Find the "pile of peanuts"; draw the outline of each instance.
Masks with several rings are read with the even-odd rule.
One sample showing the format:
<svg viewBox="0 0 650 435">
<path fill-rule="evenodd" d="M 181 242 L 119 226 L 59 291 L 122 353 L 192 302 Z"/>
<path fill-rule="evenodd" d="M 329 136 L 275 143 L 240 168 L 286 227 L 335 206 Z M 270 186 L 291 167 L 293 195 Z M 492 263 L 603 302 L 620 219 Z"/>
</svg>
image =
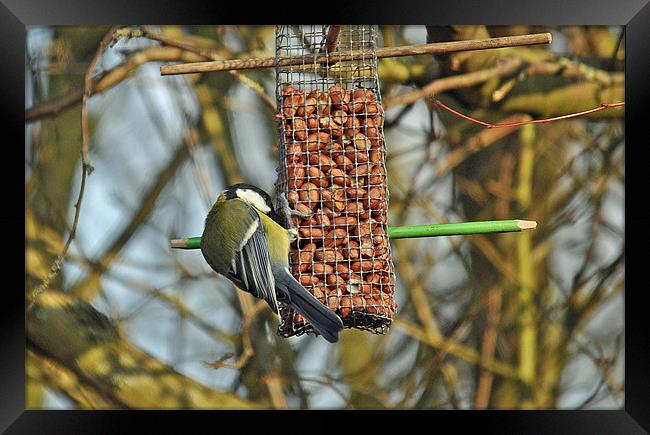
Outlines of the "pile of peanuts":
<svg viewBox="0 0 650 435">
<path fill-rule="evenodd" d="M 382 132 L 383 111 L 373 90 L 360 88 L 349 91 L 336 84 L 326 91 L 305 92 L 290 86 L 282 87 L 282 104 L 278 118 L 281 122 L 284 139 L 286 163 L 287 198 L 291 209 L 301 213 L 290 218 L 298 233 L 298 243 L 291 253 L 292 273 L 308 291 L 342 317 L 346 326 L 364 326 L 364 317 L 372 317 L 374 326 L 379 315 L 382 324 L 390 324 L 397 304 L 393 301 L 394 279 L 386 230 L 387 196 Z M 304 321 L 296 312 L 293 317 L 294 329 Z"/>
</svg>

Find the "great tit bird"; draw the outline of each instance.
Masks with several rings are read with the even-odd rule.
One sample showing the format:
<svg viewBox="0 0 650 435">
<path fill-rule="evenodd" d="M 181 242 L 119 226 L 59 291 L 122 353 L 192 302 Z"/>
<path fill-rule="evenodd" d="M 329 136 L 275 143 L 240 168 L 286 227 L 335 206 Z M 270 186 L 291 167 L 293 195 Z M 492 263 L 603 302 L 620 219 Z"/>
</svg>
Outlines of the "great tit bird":
<svg viewBox="0 0 650 435">
<path fill-rule="evenodd" d="M 317 332 L 331 343 L 338 341 L 338 335 L 343 326 L 341 318 L 323 304 L 303 287 L 289 272 L 289 251 L 291 240 L 291 233 L 283 225 L 280 216 L 275 212 L 269 195 L 257 187 L 247 184 L 237 184 L 229 187 L 221 193 L 207 216 L 200 246 L 203 256 L 212 269 L 231 280 L 236 286 L 267 302 L 273 311 L 278 312 L 278 301 L 284 302 L 307 319 Z"/>
</svg>

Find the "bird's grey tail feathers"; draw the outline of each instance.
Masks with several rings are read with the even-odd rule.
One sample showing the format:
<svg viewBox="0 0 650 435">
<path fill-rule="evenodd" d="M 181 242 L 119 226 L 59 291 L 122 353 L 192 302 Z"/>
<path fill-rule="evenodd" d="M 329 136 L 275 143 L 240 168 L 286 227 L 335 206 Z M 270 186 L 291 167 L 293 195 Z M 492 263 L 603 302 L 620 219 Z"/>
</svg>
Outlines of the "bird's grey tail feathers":
<svg viewBox="0 0 650 435">
<path fill-rule="evenodd" d="M 279 290 L 278 299 L 284 300 L 294 309 L 307 319 L 317 332 L 325 338 L 328 342 L 332 343 L 337 342 L 339 333 L 343 326 L 341 318 L 323 304 L 314 296 L 307 291 L 285 268 L 282 272 L 274 274 L 276 279 L 276 289 Z"/>
</svg>

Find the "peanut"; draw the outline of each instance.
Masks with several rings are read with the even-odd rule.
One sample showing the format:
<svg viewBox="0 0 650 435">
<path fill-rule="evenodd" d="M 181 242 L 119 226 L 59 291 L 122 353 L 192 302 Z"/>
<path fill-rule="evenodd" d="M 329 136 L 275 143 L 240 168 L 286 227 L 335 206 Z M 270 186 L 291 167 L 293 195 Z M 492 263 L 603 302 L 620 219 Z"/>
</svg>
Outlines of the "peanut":
<svg viewBox="0 0 650 435">
<path fill-rule="evenodd" d="M 329 227 L 331 224 L 330 218 L 321 210 L 315 215 L 315 219 L 318 225 L 325 227 Z"/>
<path fill-rule="evenodd" d="M 333 274 L 329 274 L 331 275 L 327 275 L 326 281 L 328 286 L 333 287 L 337 287 L 344 286 L 345 284 L 345 280 L 339 275 Z"/>
<path fill-rule="evenodd" d="M 378 104 L 373 102 L 369 103 L 368 102 L 365 106 L 365 114 L 369 115 L 373 115 L 379 113 L 380 110 Z"/>
<path fill-rule="evenodd" d="M 351 169 L 348 173 L 349 176 L 353 179 L 357 180 L 367 175 L 370 171 L 371 166 L 367 163 L 365 163 L 357 166 Z"/>
<path fill-rule="evenodd" d="M 294 138 L 300 141 L 304 141 L 307 137 L 307 124 L 304 118 L 294 118 L 292 128 L 293 126 L 293 134 Z"/>
<path fill-rule="evenodd" d="M 350 269 L 343 263 L 336 263 L 335 266 L 336 271 L 341 277 L 345 277 L 346 274 L 348 274 Z"/>
<path fill-rule="evenodd" d="M 366 195 L 366 191 L 365 189 L 357 188 L 348 188 L 346 191 L 349 198 L 359 199 L 364 197 Z"/>
<path fill-rule="evenodd" d="M 312 114 L 316 110 L 318 102 L 316 98 L 312 94 L 308 94 L 304 101 L 304 105 L 299 107 L 296 112 L 298 116 L 308 116 Z"/>
<path fill-rule="evenodd" d="M 375 224 L 376 223 L 372 220 L 361 224 L 355 228 L 355 235 L 360 236 L 367 236 L 373 233 L 373 224 Z"/>
<path fill-rule="evenodd" d="M 325 249 L 321 250 L 317 250 L 314 254 L 314 258 L 319 261 L 331 262 L 342 261 L 344 260 L 343 255 L 335 249 Z"/>
<path fill-rule="evenodd" d="M 313 115 L 307 118 L 307 127 L 309 131 L 317 130 L 319 125 L 319 123 L 318 118 L 314 115 Z"/>
<path fill-rule="evenodd" d="M 318 123 L 321 130 L 327 130 L 331 128 L 332 122 L 331 118 L 329 116 L 323 116 L 318 119 Z"/>
<path fill-rule="evenodd" d="M 360 202 L 349 202 L 345 210 L 348 216 L 353 215 L 351 216 L 356 217 L 359 219 L 369 219 L 369 212 L 364 210 L 364 204 Z"/>
<path fill-rule="evenodd" d="M 344 201 L 346 198 L 346 191 L 344 188 L 333 186 L 331 190 L 332 192 L 332 196 L 335 201 Z"/>
<path fill-rule="evenodd" d="M 357 163 L 366 163 L 369 159 L 369 154 L 362 152 L 357 152 L 356 147 L 349 145 L 344 147 L 345 156 L 349 158 L 352 161 Z"/>
<path fill-rule="evenodd" d="M 322 170 L 329 170 L 333 166 L 333 162 L 330 157 L 323 154 L 311 153 L 309 155 L 309 162 L 311 165 L 315 165 L 319 166 Z"/>
<path fill-rule="evenodd" d="M 298 229 L 300 235 L 304 238 L 322 238 L 323 234 L 323 230 L 315 227 L 311 227 L 307 226 L 308 227 L 302 227 Z"/>
<path fill-rule="evenodd" d="M 342 128 L 346 124 L 348 117 L 347 113 L 343 110 L 338 109 L 340 110 L 335 110 L 331 115 L 331 119 L 336 126 L 338 128 Z"/>
<path fill-rule="evenodd" d="M 358 114 L 367 112 L 366 107 L 366 103 L 376 102 L 376 97 L 374 92 L 369 89 L 355 89 L 351 94 L 351 104 L 353 113 Z"/>
<path fill-rule="evenodd" d="M 379 205 L 383 200 L 385 196 L 384 191 L 381 187 L 376 186 L 370 188 L 368 197 L 370 201 L 369 200 L 370 209 L 373 210 L 377 209 Z"/>
<path fill-rule="evenodd" d="M 282 104 L 282 110 L 285 117 L 289 118 L 293 117 L 296 113 L 297 108 L 304 102 L 304 96 L 302 92 L 294 88 L 286 86 L 283 90 L 283 94 L 285 97 Z"/>
<path fill-rule="evenodd" d="M 290 192 L 296 189 L 300 188 L 304 181 L 305 173 L 305 167 L 301 164 L 297 164 L 294 166 L 288 168 L 287 177 L 288 175 L 288 185 Z"/>
<path fill-rule="evenodd" d="M 365 135 L 370 141 L 372 146 L 378 146 L 380 142 L 379 130 L 376 123 L 375 118 L 370 117 L 364 120 L 364 125 L 362 131 Z"/>
<path fill-rule="evenodd" d="M 353 167 L 354 167 L 352 160 L 350 160 L 347 156 L 343 155 L 340 155 L 335 158 L 336 166 L 337 164 L 340 169 L 344 170 L 344 171 Z"/>
<path fill-rule="evenodd" d="M 348 248 L 342 252 L 346 255 L 346 257 L 351 260 L 356 260 L 359 258 L 360 254 L 359 246 L 359 242 L 352 240 L 348 242 Z"/>
<path fill-rule="evenodd" d="M 366 272 L 374 270 L 379 270 L 383 269 L 385 262 L 384 260 L 363 260 L 352 263 L 352 270 L 356 272 L 362 271 Z"/>
<path fill-rule="evenodd" d="M 327 93 L 320 91 L 314 91 L 308 94 L 308 98 L 312 98 L 316 100 L 316 113 L 318 116 L 322 116 L 328 113 L 328 111 L 330 104 L 330 97 Z M 326 111 L 326 113 L 322 113 Z"/>
<path fill-rule="evenodd" d="M 340 85 L 334 85 L 327 90 L 330 96 L 332 105 L 335 106 L 342 106 L 347 104 L 350 100 L 350 93 Z"/>
<path fill-rule="evenodd" d="M 361 129 L 361 122 L 358 117 L 352 116 L 348 116 L 346 121 L 344 124 L 344 133 L 346 136 L 353 137 L 355 133 L 360 131 Z"/>
<path fill-rule="evenodd" d="M 332 223 L 335 225 L 350 226 L 355 225 L 357 221 L 354 217 L 350 216 L 343 216 L 332 219 Z"/>
<path fill-rule="evenodd" d="M 322 209 L 323 214 L 331 218 L 335 218 L 339 216 L 341 214 L 336 212 L 335 212 L 328 207 L 326 206 L 325 205 Z"/>
<path fill-rule="evenodd" d="M 321 284 L 320 284 L 313 287 L 313 292 L 314 296 L 322 302 L 324 302 L 325 296 L 325 291 L 326 291 Z"/>
<path fill-rule="evenodd" d="M 337 228 L 330 231 L 325 235 L 326 242 L 326 244 L 328 240 L 332 240 L 336 246 L 340 246 L 344 243 L 347 236 L 347 231 L 341 228 Z"/>
<path fill-rule="evenodd" d="M 319 282 L 319 278 L 315 276 L 311 275 L 300 275 L 300 277 L 299 282 L 304 286 L 310 286 L 315 284 Z"/>
<path fill-rule="evenodd" d="M 360 250 L 362 256 L 364 257 L 371 258 L 374 256 L 375 250 L 372 241 L 373 240 L 369 237 L 362 237 L 361 239 Z"/>
<path fill-rule="evenodd" d="M 311 213 L 311 208 L 306 205 L 303 203 L 297 203 L 295 207 L 295 210 L 299 212 L 304 214 L 307 213 Z"/>
<path fill-rule="evenodd" d="M 339 156 L 342 155 L 343 151 L 343 147 L 340 143 L 336 142 L 330 142 L 328 148 L 330 152 L 332 159 L 334 159 Z"/>
<path fill-rule="evenodd" d="M 299 196 L 300 200 L 311 208 L 314 208 L 316 204 L 319 200 L 319 189 L 314 183 L 308 182 L 302 185 L 299 192 Z"/>
<path fill-rule="evenodd" d="M 330 135 L 325 132 L 321 131 L 317 133 L 312 133 L 307 136 L 307 140 L 306 151 L 313 152 L 327 148 L 330 141 Z"/>
<path fill-rule="evenodd" d="M 293 162 L 298 162 L 302 160 L 303 154 L 302 148 L 300 143 L 295 142 L 290 144 L 287 147 L 287 158 L 290 163 Z"/>
<path fill-rule="evenodd" d="M 311 251 L 305 251 L 303 250 L 299 255 L 299 259 L 300 263 L 311 263 L 313 255 Z"/>
<path fill-rule="evenodd" d="M 370 185 L 383 185 L 385 178 L 385 171 L 382 165 L 378 164 L 374 164 L 371 169 L 370 172 L 371 175 L 367 178 Z"/>
<path fill-rule="evenodd" d="M 339 311 L 342 317 L 346 317 L 350 314 L 351 310 L 351 298 L 348 296 L 344 296 L 340 298 L 340 302 L 339 304 L 340 306 Z"/>
<path fill-rule="evenodd" d="M 346 186 L 350 184 L 352 180 L 346 175 L 345 171 L 337 168 L 332 168 L 328 171 L 327 175 L 331 178 L 333 183 L 340 186 Z"/>
<path fill-rule="evenodd" d="M 334 210 L 338 212 L 342 212 L 346 207 L 346 205 L 344 201 L 334 201 L 333 206 Z"/>
<path fill-rule="evenodd" d="M 363 298 L 360 296 L 352 296 L 351 301 L 352 304 L 352 308 L 356 311 L 364 311 L 363 309 L 365 306 Z"/>
<path fill-rule="evenodd" d="M 327 264 L 319 263 L 314 263 L 312 269 L 313 273 L 317 275 L 329 274 L 333 273 L 334 269 L 331 265 Z M 315 251 L 318 252 L 320 251 Z"/>
<path fill-rule="evenodd" d="M 315 185 L 320 188 L 325 188 L 329 186 L 329 182 L 324 173 L 317 167 L 313 166 L 309 166 L 307 169 L 307 176 L 309 177 L 309 181 Z M 318 197 L 318 193 L 316 193 L 315 197 Z"/>
<path fill-rule="evenodd" d="M 340 303 L 340 299 L 336 294 L 332 295 L 331 296 L 329 292 L 328 294 L 327 301 L 327 305 L 329 309 L 335 310 L 337 309 Z"/>
<path fill-rule="evenodd" d="M 367 151 L 371 146 L 370 142 L 367 137 L 363 134 L 359 132 L 354 135 L 352 141 L 356 150 L 363 151 Z"/>
</svg>

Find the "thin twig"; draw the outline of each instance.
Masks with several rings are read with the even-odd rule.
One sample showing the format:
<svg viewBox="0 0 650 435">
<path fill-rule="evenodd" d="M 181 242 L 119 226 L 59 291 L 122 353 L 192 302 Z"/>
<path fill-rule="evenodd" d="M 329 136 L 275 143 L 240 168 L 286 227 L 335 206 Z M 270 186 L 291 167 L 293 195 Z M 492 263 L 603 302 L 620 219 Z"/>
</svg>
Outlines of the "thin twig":
<svg viewBox="0 0 650 435">
<path fill-rule="evenodd" d="M 217 59 L 222 56 L 214 49 L 204 48 L 198 47 L 181 42 L 168 37 L 161 34 L 150 31 L 145 25 L 140 31 L 141 35 L 138 34 L 138 30 L 134 29 L 131 36 L 133 37 L 140 36 L 144 37 L 148 39 L 157 41 L 166 46 L 178 48 L 182 50 L 191 52 L 207 59 Z"/>
<path fill-rule="evenodd" d="M 82 168 L 80 188 L 75 205 L 75 213 L 71 229 L 61 254 L 59 254 L 52 264 L 50 272 L 40 285 L 34 289 L 33 296 L 27 308 L 28 313 L 32 311 L 39 296 L 42 293 L 48 288 L 51 282 L 60 271 L 70 246 L 76 235 L 76 234 L 87 176 L 92 172 L 92 166 L 88 158 L 88 138 L 87 115 L 87 98 L 92 90 L 92 73 L 107 44 L 111 41 L 117 26 L 113 26 L 102 39 L 96 53 L 87 70 L 85 81 L 85 87 L 82 99 L 82 117 L 81 121 L 82 131 L 82 147 L 81 154 Z"/>
<path fill-rule="evenodd" d="M 328 380 L 322 380 L 317 378 L 307 377 L 300 377 L 299 380 L 301 382 L 308 382 L 315 383 L 331 388 L 347 405 L 349 409 L 355 409 L 351 403 L 347 403 L 349 399 L 346 395 L 345 392 L 335 385 L 335 382 L 341 382 L 326 375 L 322 375 Z"/>
<path fill-rule="evenodd" d="M 264 376 L 260 380 L 260 382 L 266 385 L 269 392 L 269 395 L 274 409 L 289 409 L 283 391 L 283 386 L 284 378 L 281 374 L 277 373 L 270 373 Z"/>
<path fill-rule="evenodd" d="M 494 373 L 509 379 L 518 379 L 518 375 L 515 369 L 507 363 L 496 360 L 483 361 L 479 353 L 475 350 L 462 344 L 447 339 L 443 337 L 436 338 L 429 335 L 416 325 L 404 319 L 398 319 L 394 323 L 395 328 L 416 339 L 423 343 L 427 344 L 434 348 L 458 358 L 481 367 Z"/>
<path fill-rule="evenodd" d="M 32 107 L 26 110 L 25 115 L 25 122 L 34 122 L 49 117 L 56 116 L 79 103 L 83 99 L 84 90 L 80 89 L 71 92 L 63 97 L 58 99 L 46 102 L 37 106 Z"/>
<path fill-rule="evenodd" d="M 188 147 L 196 175 L 196 180 L 206 208 L 206 211 L 209 210 L 215 197 L 210 187 L 212 183 L 209 183 L 209 176 L 205 167 L 205 159 L 199 159 L 197 155 L 198 147 L 196 143 L 196 137 L 198 137 L 198 130 L 194 127 L 189 128 L 184 137 L 185 144 Z"/>
<path fill-rule="evenodd" d="M 207 367 L 216 369 L 223 368 L 239 369 L 243 367 L 254 354 L 254 350 L 250 336 L 250 327 L 252 322 L 255 318 L 263 309 L 266 305 L 263 301 L 259 301 L 251 308 L 244 299 L 246 295 L 243 291 L 236 289 L 242 308 L 243 313 L 242 320 L 242 332 L 241 332 L 243 347 L 243 353 L 238 357 L 234 363 L 231 364 L 224 362 L 235 355 L 231 352 L 221 357 L 214 361 L 203 363 Z"/>
<path fill-rule="evenodd" d="M 559 75 L 563 77 L 575 79 L 590 80 L 594 81 L 603 86 L 610 86 L 614 84 L 624 84 L 625 76 L 624 72 L 611 72 L 604 70 L 595 68 L 589 65 L 571 60 L 566 58 L 560 58 L 552 62 L 541 62 L 535 63 L 525 68 L 522 73 L 526 76 L 535 75 Z"/>
<path fill-rule="evenodd" d="M 89 275 L 80 282 L 74 286 L 72 291 L 83 299 L 88 300 L 95 294 L 97 281 L 102 273 L 109 268 L 110 264 L 114 261 L 123 248 L 135 233 L 153 209 L 158 198 L 165 187 L 188 156 L 190 152 L 186 146 L 179 146 L 168 163 L 156 176 L 151 178 L 155 180 L 143 196 L 141 200 L 138 208 L 128 223 L 122 230 L 109 247 L 94 264 Z"/>
<path fill-rule="evenodd" d="M 603 103 L 599 106 L 595 108 L 583 111 L 565 115 L 550 118 L 509 123 L 493 124 L 478 120 L 463 114 L 449 107 L 432 96 L 431 101 L 436 105 L 462 118 L 490 129 L 495 128 L 510 128 L 530 124 L 536 124 L 545 123 L 582 116 L 606 109 L 625 105 L 625 102 Z"/>
<path fill-rule="evenodd" d="M 473 154 L 485 149 L 498 141 L 515 132 L 517 130 L 499 129 L 486 129 L 480 131 L 466 140 L 464 144 L 451 150 L 446 156 L 444 161 L 436 165 L 436 176 L 440 178 L 462 163 L 466 159 Z M 502 119 L 507 121 L 522 120 L 516 122 L 521 122 L 530 120 L 530 116 L 523 114 L 514 114 Z"/>
<path fill-rule="evenodd" d="M 82 134 L 82 159 L 84 171 L 88 171 L 88 174 L 92 173 L 93 167 L 89 159 L 89 135 L 87 119 L 87 111 L 88 99 L 92 93 L 95 82 L 94 81 L 94 70 L 105 50 L 107 45 L 113 40 L 113 35 L 120 26 L 113 26 L 102 39 L 97 50 L 86 71 L 84 82 L 84 90 L 82 98 L 81 124 Z"/>
<path fill-rule="evenodd" d="M 495 67 L 483 70 L 437 79 L 422 87 L 411 92 L 384 99 L 384 110 L 394 106 L 413 103 L 422 98 L 432 95 L 436 95 L 443 92 L 454 89 L 470 87 L 487 81 L 495 77 L 507 76 L 516 73 L 525 63 L 520 59 L 514 58 L 508 60 L 502 64 Z"/>
<path fill-rule="evenodd" d="M 28 306 L 27 311 L 31 312 L 38 298 L 38 296 L 48 288 L 51 282 L 61 269 L 64 260 L 67 254 L 72 241 L 75 237 L 79 218 L 87 174 L 86 170 L 82 163 L 81 183 L 79 192 L 75 206 L 75 212 L 73 224 L 66 242 L 62 251 L 52 264 L 50 272 L 48 275 L 34 291 L 32 299 Z"/>
<path fill-rule="evenodd" d="M 191 52 L 208 60 L 217 61 L 223 57 L 214 50 L 201 48 L 186 44 L 156 33 L 149 31 L 146 27 L 142 29 L 142 36 L 152 40 L 160 42 L 161 44 L 181 49 L 182 50 Z M 276 111 L 276 105 L 273 101 L 264 91 L 261 85 L 237 71 L 230 71 L 234 78 L 252 89 L 273 112 L 274 114 Z"/>
<path fill-rule="evenodd" d="M 496 347 L 498 330 L 501 313 L 502 296 L 501 289 L 493 287 L 488 290 L 487 295 L 487 324 L 483 336 L 483 341 L 481 347 L 481 357 L 484 364 L 488 363 L 494 359 L 494 354 Z M 494 376 L 490 371 L 481 369 L 475 395 L 475 409 L 487 409 L 490 398 Z"/>
<path fill-rule="evenodd" d="M 155 46 L 147 47 L 133 52 L 123 62 L 112 69 L 105 71 L 93 80 L 92 95 L 99 94 L 111 89 L 132 76 L 132 72 L 138 67 L 149 62 L 197 62 L 207 59 L 196 53 L 174 46 Z M 77 89 L 62 97 L 30 108 L 25 111 L 25 121 L 29 123 L 55 116 L 75 106 L 81 102 L 83 97 L 84 89 Z"/>
</svg>

